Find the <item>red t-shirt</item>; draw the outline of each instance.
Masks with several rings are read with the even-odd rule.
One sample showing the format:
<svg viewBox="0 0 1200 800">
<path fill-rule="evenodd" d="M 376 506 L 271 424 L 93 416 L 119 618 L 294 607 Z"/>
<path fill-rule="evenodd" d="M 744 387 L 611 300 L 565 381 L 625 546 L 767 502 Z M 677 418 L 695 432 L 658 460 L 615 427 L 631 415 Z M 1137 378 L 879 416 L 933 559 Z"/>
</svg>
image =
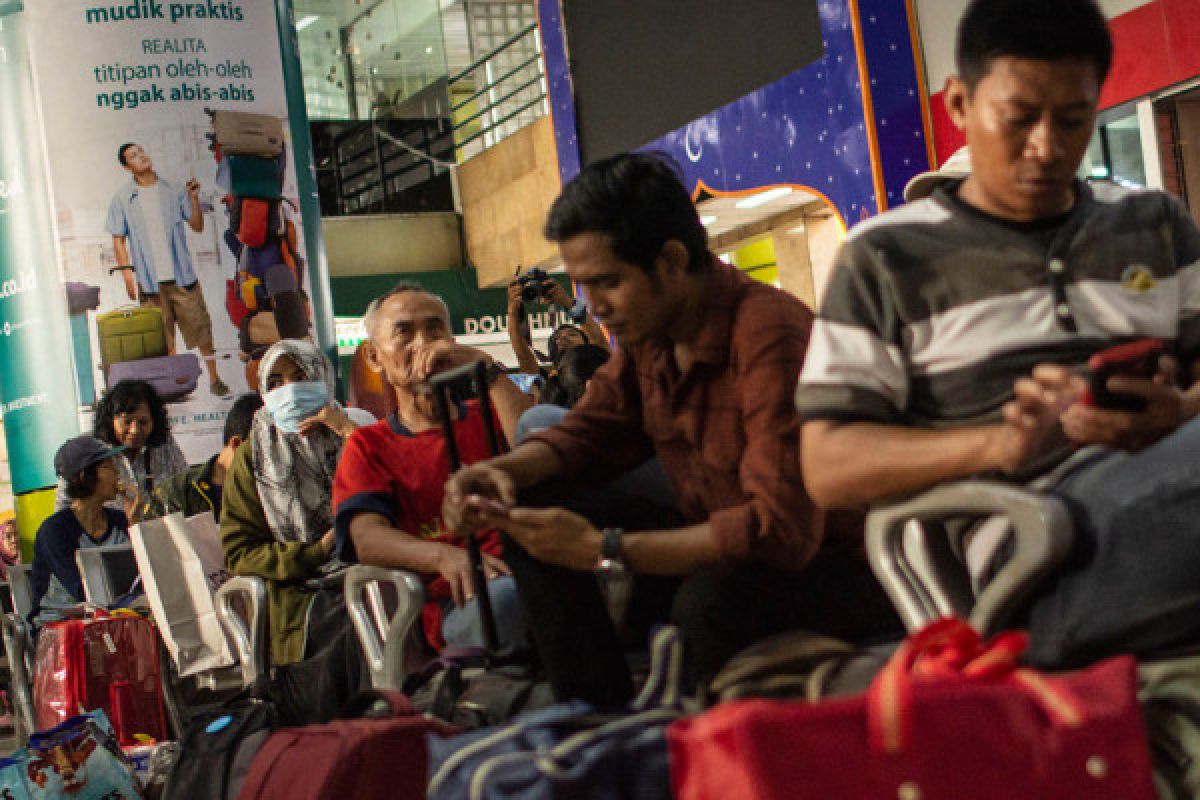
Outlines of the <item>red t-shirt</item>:
<svg viewBox="0 0 1200 800">
<path fill-rule="evenodd" d="M 333 495 L 338 555 L 346 562 L 357 562 L 357 557 L 349 531 L 350 522 L 356 514 L 367 512 L 382 514 L 399 530 L 425 540 L 465 546 L 464 541 L 450 536 L 442 524 L 441 509 L 445 484 L 449 475 L 449 462 L 441 426 L 414 434 L 408 431 L 393 417 L 356 430 L 346 442 L 335 476 Z M 462 415 L 453 425 L 462 463 L 471 464 L 492 456 L 477 400 L 462 405 Z M 427 638 L 437 646 L 442 644 L 440 634 L 441 602 L 451 597 L 449 585 L 439 574 L 423 573 L 428 599 L 423 616 Z M 501 550 L 498 532 L 490 531 L 482 534 L 482 550 L 499 557 Z"/>
</svg>

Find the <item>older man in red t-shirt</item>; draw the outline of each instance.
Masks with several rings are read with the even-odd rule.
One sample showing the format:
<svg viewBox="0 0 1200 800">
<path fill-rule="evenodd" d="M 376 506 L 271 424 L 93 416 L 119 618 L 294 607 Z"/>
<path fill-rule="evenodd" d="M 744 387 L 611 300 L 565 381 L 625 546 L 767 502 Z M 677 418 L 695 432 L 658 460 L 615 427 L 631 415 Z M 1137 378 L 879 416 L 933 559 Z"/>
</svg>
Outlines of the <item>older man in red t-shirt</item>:
<svg viewBox="0 0 1200 800">
<path fill-rule="evenodd" d="M 347 441 L 336 473 L 333 496 L 338 553 L 343 560 L 419 572 L 425 580 L 429 598 L 424 615 L 426 637 L 434 644 L 483 645 L 466 552 L 461 541 L 448 536 L 441 519 L 442 492 L 449 473 L 445 443 L 432 396 L 421 388 L 433 373 L 490 357 L 480 351 L 460 344 L 451 339 L 449 312 L 443 301 L 415 285 L 401 284 L 371 304 L 365 317 L 368 339 L 365 350 L 369 366 L 382 373 L 397 398 L 396 412 L 387 419 L 355 431 Z M 500 556 L 499 538 L 493 532 L 484 538 L 484 561 L 502 649 L 514 649 L 523 643 L 514 585 Z M 469 465 L 490 455 L 478 402 L 470 401 L 459 406 L 454 426 L 462 460 Z M 519 415 L 529 406 L 529 399 L 497 369 L 493 369 L 490 393 L 498 423 L 511 439 Z"/>
</svg>

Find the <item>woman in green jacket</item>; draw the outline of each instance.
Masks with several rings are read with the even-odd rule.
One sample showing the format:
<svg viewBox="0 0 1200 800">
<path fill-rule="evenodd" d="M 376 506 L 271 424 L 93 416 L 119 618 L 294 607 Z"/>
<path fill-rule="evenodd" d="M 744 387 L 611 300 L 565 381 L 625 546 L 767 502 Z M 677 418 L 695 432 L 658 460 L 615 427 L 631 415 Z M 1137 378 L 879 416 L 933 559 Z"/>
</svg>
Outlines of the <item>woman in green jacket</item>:
<svg viewBox="0 0 1200 800">
<path fill-rule="evenodd" d="M 227 566 L 233 574 L 261 577 L 268 582 L 272 665 L 287 667 L 284 674 L 299 675 L 304 671 L 302 663 L 312 662 L 314 676 L 325 671 L 325 660 L 351 664 L 359 658 L 339 592 L 311 589 L 306 582 L 319 577 L 330 564 L 334 541 L 331 495 L 334 475 L 344 440 L 356 427 L 333 398 L 333 367 L 317 347 L 301 340 L 283 340 L 270 347 L 259 365 L 259 385 L 264 388 L 264 407 L 256 414 L 248 440 L 238 450 L 225 481 L 220 528 Z"/>
</svg>

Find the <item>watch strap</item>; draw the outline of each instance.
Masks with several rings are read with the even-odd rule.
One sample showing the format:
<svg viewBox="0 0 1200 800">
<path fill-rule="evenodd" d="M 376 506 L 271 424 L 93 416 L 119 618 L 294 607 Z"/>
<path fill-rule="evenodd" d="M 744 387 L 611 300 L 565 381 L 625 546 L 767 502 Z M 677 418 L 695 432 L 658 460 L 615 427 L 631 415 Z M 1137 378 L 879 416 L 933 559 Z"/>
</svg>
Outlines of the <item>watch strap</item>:
<svg viewBox="0 0 1200 800">
<path fill-rule="evenodd" d="M 623 562 L 622 553 L 622 538 L 624 534 L 624 529 L 617 527 L 604 528 L 602 534 L 601 555 L 601 559 L 610 561 Z"/>
</svg>

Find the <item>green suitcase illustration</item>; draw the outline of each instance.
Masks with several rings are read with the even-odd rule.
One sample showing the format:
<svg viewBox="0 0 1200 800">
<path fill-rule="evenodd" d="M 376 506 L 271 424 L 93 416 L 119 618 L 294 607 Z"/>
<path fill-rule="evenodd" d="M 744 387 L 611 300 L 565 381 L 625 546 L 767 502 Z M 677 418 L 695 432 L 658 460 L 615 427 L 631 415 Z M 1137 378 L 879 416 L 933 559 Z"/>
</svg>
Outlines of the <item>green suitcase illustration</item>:
<svg viewBox="0 0 1200 800">
<path fill-rule="evenodd" d="M 98 316 L 96 321 L 99 336 L 102 366 L 106 367 L 115 363 L 167 355 L 165 331 L 160 308 L 147 306 L 118 309 Z"/>
</svg>

